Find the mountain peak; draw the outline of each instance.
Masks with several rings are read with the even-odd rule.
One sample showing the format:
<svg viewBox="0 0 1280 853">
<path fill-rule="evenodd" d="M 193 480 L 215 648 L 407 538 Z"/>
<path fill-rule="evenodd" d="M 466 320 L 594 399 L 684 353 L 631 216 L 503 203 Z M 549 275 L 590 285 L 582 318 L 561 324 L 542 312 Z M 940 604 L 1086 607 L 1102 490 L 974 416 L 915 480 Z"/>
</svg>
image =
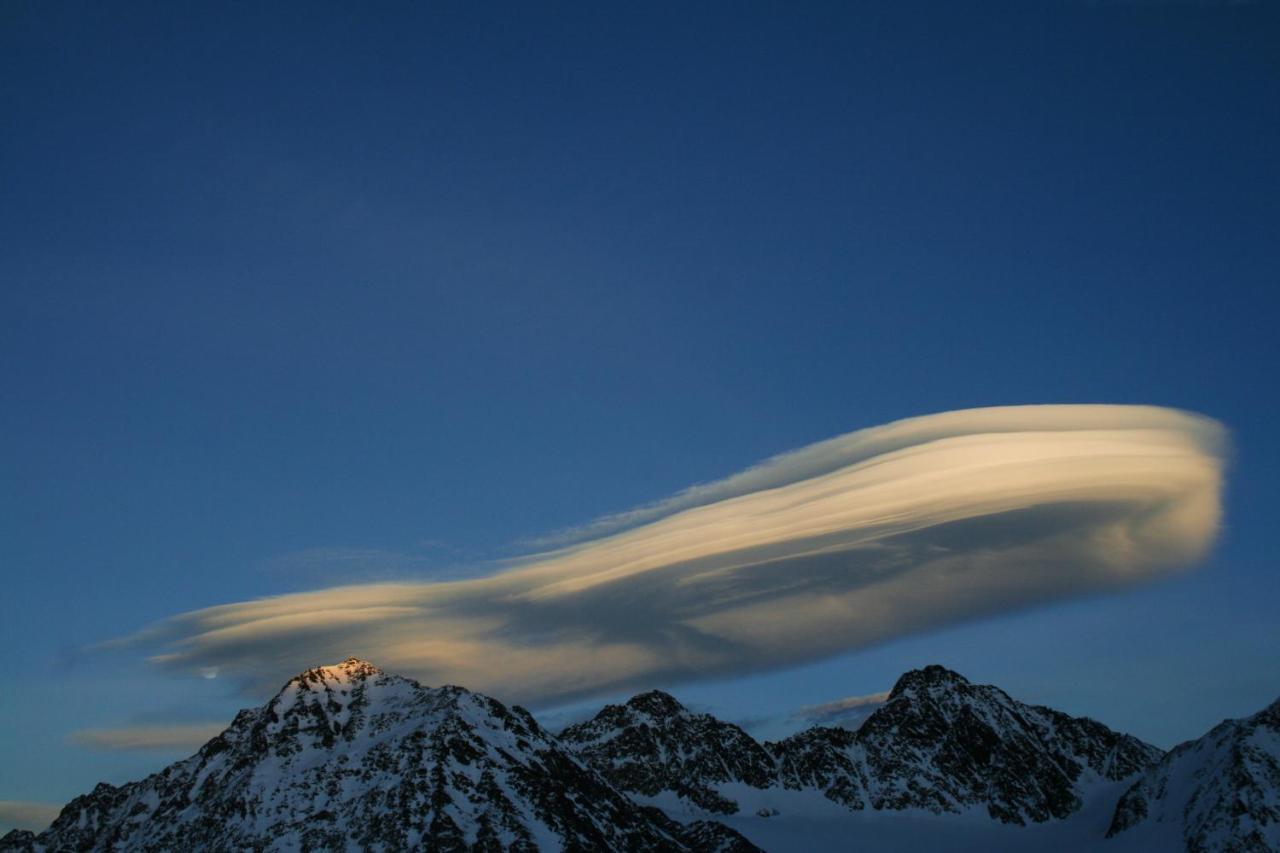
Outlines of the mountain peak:
<svg viewBox="0 0 1280 853">
<path fill-rule="evenodd" d="M 592 719 L 570 726 L 560 733 L 560 740 L 624 792 L 649 798 L 670 790 L 691 807 L 710 814 L 731 814 L 740 810 L 737 803 L 719 793 L 721 785 L 744 785 L 758 789 L 770 787 L 774 761 L 767 751 L 738 726 L 718 720 L 709 714 L 691 712 L 664 691 L 652 690 L 632 697 L 625 705 L 608 705 Z"/>
<path fill-rule="evenodd" d="M 626 702 L 627 707 L 655 717 L 663 717 L 678 714 L 686 710 L 682 704 L 671 695 L 660 690 L 655 689 L 634 696 Z"/>
<path fill-rule="evenodd" d="M 367 661 L 354 657 L 350 657 L 340 663 L 310 667 L 288 680 L 280 693 L 346 690 L 386 675 L 384 671 Z"/>
<path fill-rule="evenodd" d="M 384 674 L 384 671 L 368 661 L 355 657 L 349 657 L 340 663 L 331 665 L 324 665 L 312 668 L 301 674 L 314 673 L 321 674 L 331 679 L 335 678 L 343 680 L 360 680 Z"/>
<path fill-rule="evenodd" d="M 939 689 L 949 689 L 970 685 L 969 681 L 963 676 L 938 664 L 932 664 L 920 669 L 909 670 L 900 677 L 890 692 L 888 700 L 891 701 L 901 695 L 922 690 L 929 692 Z"/>
</svg>

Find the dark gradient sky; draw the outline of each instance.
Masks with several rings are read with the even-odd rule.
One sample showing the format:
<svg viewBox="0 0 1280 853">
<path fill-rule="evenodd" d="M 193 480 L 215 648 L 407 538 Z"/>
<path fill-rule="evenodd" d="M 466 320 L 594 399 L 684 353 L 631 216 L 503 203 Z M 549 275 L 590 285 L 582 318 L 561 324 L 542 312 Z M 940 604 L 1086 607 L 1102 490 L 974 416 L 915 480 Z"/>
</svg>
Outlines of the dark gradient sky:
<svg viewBox="0 0 1280 853">
<path fill-rule="evenodd" d="M 728 717 L 749 718 L 886 688 L 901 669 L 937 660 L 1019 696 L 1095 716 L 1167 746 L 1280 694 L 1276 545 L 1280 343 L 1280 13 L 1273 4 L 765 4 L 606 6 L 98 4 L 12 2 L 0 7 L 0 539 L 7 680 L 0 698 L 0 800 L 56 800 L 157 767 L 171 756 L 91 753 L 64 740 L 75 729 L 215 717 L 262 699 L 156 674 L 134 655 L 82 659 L 75 651 L 193 608 L 348 581 L 452 575 L 520 551 L 517 542 L 661 497 L 814 440 L 903 417 L 971 406 L 1047 402 L 1153 403 L 1196 410 L 1225 422 L 1235 438 L 1223 536 L 1210 561 L 1184 578 L 1111 596 L 1009 615 L 782 673 L 686 687 L 683 695 Z"/>
</svg>

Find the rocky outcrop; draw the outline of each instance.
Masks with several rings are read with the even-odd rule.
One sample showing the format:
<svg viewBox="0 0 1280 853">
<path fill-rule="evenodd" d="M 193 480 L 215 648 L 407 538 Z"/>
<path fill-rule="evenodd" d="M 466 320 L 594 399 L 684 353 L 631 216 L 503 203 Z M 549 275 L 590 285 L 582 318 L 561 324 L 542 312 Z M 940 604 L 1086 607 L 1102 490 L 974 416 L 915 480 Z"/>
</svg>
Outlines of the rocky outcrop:
<svg viewBox="0 0 1280 853">
<path fill-rule="evenodd" d="M 609 705 L 588 721 L 569 727 L 560 733 L 561 741 L 623 791 L 652 797 L 668 790 L 710 813 L 731 814 L 740 810 L 735 802 L 718 791 L 728 783 L 740 783 L 757 788 L 768 788 L 774 781 L 774 761 L 771 755 L 742 729 L 706 714 L 691 713 L 667 693 L 653 691 L 635 696 L 624 705 Z"/>
</svg>

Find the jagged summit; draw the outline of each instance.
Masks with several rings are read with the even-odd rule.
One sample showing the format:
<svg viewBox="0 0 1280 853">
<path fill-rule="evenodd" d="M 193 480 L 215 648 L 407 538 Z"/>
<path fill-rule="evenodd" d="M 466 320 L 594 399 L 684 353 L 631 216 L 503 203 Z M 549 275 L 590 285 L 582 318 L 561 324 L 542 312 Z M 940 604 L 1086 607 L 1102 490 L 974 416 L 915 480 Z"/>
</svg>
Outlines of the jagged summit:
<svg viewBox="0 0 1280 853">
<path fill-rule="evenodd" d="M 631 697 L 626 703 L 627 707 L 655 717 L 668 716 L 685 712 L 686 708 L 670 694 L 656 689 Z"/>
<path fill-rule="evenodd" d="M 924 810 L 936 813 L 960 813 L 979 806 L 1001 822 L 1023 824 L 1064 818 L 1080 808 L 1084 794 L 1096 784 L 1123 779 L 1142 769 L 1161 754 L 1156 748 L 1094 722 L 1015 701 L 996 687 L 976 684 L 943 666 L 931 665 L 901 675 L 888 699 L 856 731 L 816 726 L 777 743 L 760 744 L 738 727 L 686 709 L 660 690 L 639 694 L 623 705 L 609 705 L 592 719 L 566 728 L 560 739 L 625 791 L 659 804 L 672 795 L 690 809 L 713 814 L 768 811 L 788 802 L 791 792 L 809 791 L 850 810 Z"/>
<path fill-rule="evenodd" d="M 892 700 L 906 694 L 930 694 L 971 684 L 965 677 L 941 665 L 932 664 L 919 669 L 911 670 L 901 675 L 890 692 L 888 699 Z"/>
<path fill-rule="evenodd" d="M 711 715 L 691 712 L 666 692 L 654 690 L 634 696 L 623 705 L 608 705 L 592 719 L 570 726 L 560 733 L 560 740 L 624 791 L 643 797 L 653 797 L 670 790 L 708 814 L 731 814 L 738 811 L 738 805 L 718 792 L 721 786 L 740 783 L 759 788 L 767 786 L 773 774 L 772 759 L 762 746 L 736 725 L 718 720 Z"/>
<path fill-rule="evenodd" d="M 953 671 L 937 665 L 906 673 L 898 680 L 887 701 L 862 724 L 855 734 L 858 763 L 866 771 L 868 804 L 877 809 L 923 808 L 936 812 L 956 812 L 983 805 L 992 817 L 1003 822 L 1019 824 L 1065 818 L 1080 809 L 1085 793 L 1094 786 L 1130 777 L 1160 757 L 1163 751 L 1132 736 L 1118 733 L 1090 719 L 1073 717 L 1052 709 L 1019 702 L 995 686 L 975 684 Z"/>
<path fill-rule="evenodd" d="M 292 678 L 287 683 L 298 682 L 312 684 L 334 682 L 352 682 L 365 680 L 385 674 L 383 670 L 368 661 L 355 657 L 350 657 L 338 664 L 316 666 L 305 670 Z"/>
<path fill-rule="evenodd" d="M 339 664 L 326 668 L 335 669 L 354 674 L 358 674 L 367 676 L 379 674 L 383 674 L 383 670 L 367 660 L 352 656 L 347 658 Z"/>
</svg>

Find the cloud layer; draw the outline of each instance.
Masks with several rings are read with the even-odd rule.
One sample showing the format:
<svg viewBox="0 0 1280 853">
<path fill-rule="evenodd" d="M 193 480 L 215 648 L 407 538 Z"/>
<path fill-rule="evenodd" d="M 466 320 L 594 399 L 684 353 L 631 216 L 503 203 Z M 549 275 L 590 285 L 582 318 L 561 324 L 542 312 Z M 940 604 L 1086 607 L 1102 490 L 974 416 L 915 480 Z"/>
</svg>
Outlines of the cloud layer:
<svg viewBox="0 0 1280 853">
<path fill-rule="evenodd" d="M 47 828 L 61 811 L 62 806 L 50 803 L 23 801 L 0 800 L 0 836 L 12 829 L 22 829 L 39 832 Z"/>
<path fill-rule="evenodd" d="M 93 749 L 108 751 L 169 751 L 192 752 L 224 730 L 226 722 L 172 725 L 152 725 L 107 729 L 91 729 L 74 732 L 67 737 L 70 742 Z"/>
<path fill-rule="evenodd" d="M 304 667 L 356 654 L 433 684 L 458 683 L 512 700 L 544 704 L 602 691 L 788 666 L 983 615 L 1148 580 L 1198 560 L 1212 543 L 1219 525 L 1225 430 L 1209 418 L 1157 407 L 1085 405 L 1010 407 L 955 411 L 858 431 L 779 456 L 725 480 L 688 489 L 668 500 L 582 528 L 595 538 L 525 559 L 513 568 L 484 578 L 444 582 L 360 584 L 218 606 L 177 616 L 131 639 L 156 648 L 155 662 L 174 671 L 230 675 L 265 690 Z"/>
</svg>

